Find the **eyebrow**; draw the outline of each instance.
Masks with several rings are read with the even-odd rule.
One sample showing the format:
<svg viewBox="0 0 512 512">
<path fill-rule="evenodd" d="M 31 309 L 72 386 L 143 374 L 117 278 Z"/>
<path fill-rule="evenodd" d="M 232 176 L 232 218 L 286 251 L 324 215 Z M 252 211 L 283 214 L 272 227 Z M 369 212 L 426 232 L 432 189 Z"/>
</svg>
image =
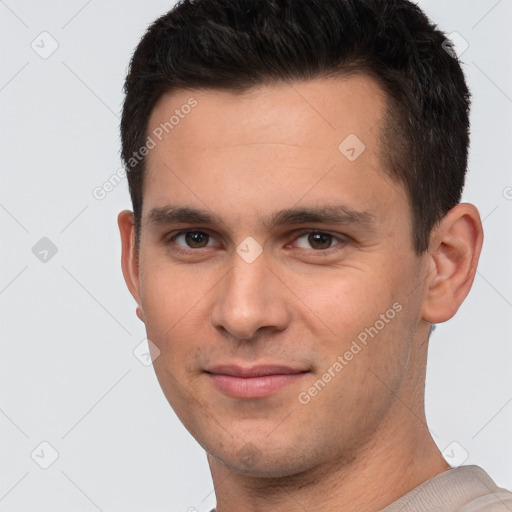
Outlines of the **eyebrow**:
<svg viewBox="0 0 512 512">
<path fill-rule="evenodd" d="M 328 224 L 351 225 L 362 228 L 369 229 L 376 223 L 377 217 L 369 211 L 357 211 L 345 205 L 329 205 L 318 207 L 296 207 L 275 212 L 268 220 L 263 219 L 262 223 L 268 230 L 276 227 L 297 224 Z M 147 215 L 147 224 L 154 226 L 183 223 L 188 224 L 218 225 L 226 224 L 219 216 L 209 211 L 184 206 L 172 205 L 168 205 L 154 208 Z"/>
</svg>

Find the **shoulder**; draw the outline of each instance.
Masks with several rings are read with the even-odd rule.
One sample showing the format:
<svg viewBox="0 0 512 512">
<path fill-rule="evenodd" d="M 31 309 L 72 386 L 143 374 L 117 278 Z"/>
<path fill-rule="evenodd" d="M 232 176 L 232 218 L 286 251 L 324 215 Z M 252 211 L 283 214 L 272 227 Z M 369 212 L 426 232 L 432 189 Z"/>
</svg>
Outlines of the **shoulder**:
<svg viewBox="0 0 512 512">
<path fill-rule="evenodd" d="M 512 492 L 505 489 L 498 489 L 498 490 L 482 496 L 473 500 L 456 511 L 458 512 L 508 512 L 512 511 Z"/>
<path fill-rule="evenodd" d="M 467 479 L 469 484 L 477 486 L 477 491 L 480 495 L 474 497 L 466 504 L 457 509 L 457 512 L 508 512 L 512 511 L 512 492 L 507 489 L 498 487 L 488 474 L 481 468 L 477 466 L 463 466 L 465 473 L 462 478 Z"/>
<path fill-rule="evenodd" d="M 431 478 L 406 494 L 401 498 L 386 508 L 381 512 L 413 512 L 426 511 L 447 512 L 512 512 L 512 492 L 506 489 L 500 488 L 483 469 L 475 465 L 453 467 Z"/>
</svg>

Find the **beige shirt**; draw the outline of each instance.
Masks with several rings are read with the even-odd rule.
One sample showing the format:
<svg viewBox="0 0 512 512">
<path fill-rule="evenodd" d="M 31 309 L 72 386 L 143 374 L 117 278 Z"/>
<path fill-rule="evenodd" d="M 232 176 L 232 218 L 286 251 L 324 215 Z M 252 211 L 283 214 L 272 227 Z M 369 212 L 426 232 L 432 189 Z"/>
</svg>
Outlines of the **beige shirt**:
<svg viewBox="0 0 512 512">
<path fill-rule="evenodd" d="M 498 487 L 486 472 L 481 468 L 475 465 L 469 465 L 452 468 L 431 478 L 418 486 L 385 508 L 380 512 L 512 512 L 512 492 Z M 215 512 L 214 508 L 211 512 Z"/>
<path fill-rule="evenodd" d="M 418 486 L 385 508 L 380 512 L 512 512 L 512 492 L 498 487 L 486 472 L 481 468 L 475 465 L 469 465 L 452 468 L 431 478 Z"/>
</svg>

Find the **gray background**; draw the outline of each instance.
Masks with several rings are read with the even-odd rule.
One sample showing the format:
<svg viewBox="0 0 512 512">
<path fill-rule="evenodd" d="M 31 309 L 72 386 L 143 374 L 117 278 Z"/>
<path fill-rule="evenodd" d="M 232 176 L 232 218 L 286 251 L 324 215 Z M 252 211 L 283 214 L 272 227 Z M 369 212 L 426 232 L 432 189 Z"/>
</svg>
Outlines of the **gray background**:
<svg viewBox="0 0 512 512">
<path fill-rule="evenodd" d="M 135 317 L 135 305 L 125 286 L 120 269 L 120 244 L 116 220 L 117 212 L 130 206 L 125 179 L 101 201 L 91 193 L 120 168 L 118 122 L 122 99 L 122 85 L 129 58 L 148 24 L 171 7 L 171 2 L 30 1 L 0 1 L 1 31 L 0 101 L 1 154 L 0 221 L 2 254 L 0 272 L 1 344 L 0 361 L 0 511 L 164 511 L 209 510 L 215 502 L 205 454 L 178 421 L 161 392 L 151 367 L 143 365 L 132 352 L 145 338 L 143 324 Z M 483 218 L 486 240 L 472 291 L 455 318 L 439 326 L 432 336 L 426 388 L 427 416 L 434 438 L 451 462 L 482 465 L 501 486 L 512 488 L 512 343 L 512 238 L 511 234 L 512 184 L 510 149 L 512 128 L 512 0 L 466 1 L 427 0 L 418 3 L 446 33 L 458 32 L 470 45 L 461 57 L 473 97 L 470 169 L 464 200 L 476 204 Z M 58 42 L 58 48 L 51 56 L 44 55 Z M 46 236 L 58 250 L 54 256 L 50 247 Z"/>
</svg>

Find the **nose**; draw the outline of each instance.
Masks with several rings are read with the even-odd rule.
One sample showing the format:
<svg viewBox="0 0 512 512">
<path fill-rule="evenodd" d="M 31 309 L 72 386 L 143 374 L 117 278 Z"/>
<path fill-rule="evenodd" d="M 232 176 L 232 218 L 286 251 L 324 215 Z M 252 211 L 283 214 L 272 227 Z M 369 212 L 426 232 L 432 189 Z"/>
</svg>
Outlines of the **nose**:
<svg viewBox="0 0 512 512">
<path fill-rule="evenodd" d="M 248 263 L 234 251 L 232 258 L 231 268 L 219 285 L 215 287 L 216 293 L 211 318 L 214 327 L 230 334 L 239 340 L 250 340 L 255 338 L 260 330 L 277 331 L 284 330 L 290 322 L 291 312 L 289 291 L 270 266 L 264 251 L 256 260 Z"/>
</svg>

